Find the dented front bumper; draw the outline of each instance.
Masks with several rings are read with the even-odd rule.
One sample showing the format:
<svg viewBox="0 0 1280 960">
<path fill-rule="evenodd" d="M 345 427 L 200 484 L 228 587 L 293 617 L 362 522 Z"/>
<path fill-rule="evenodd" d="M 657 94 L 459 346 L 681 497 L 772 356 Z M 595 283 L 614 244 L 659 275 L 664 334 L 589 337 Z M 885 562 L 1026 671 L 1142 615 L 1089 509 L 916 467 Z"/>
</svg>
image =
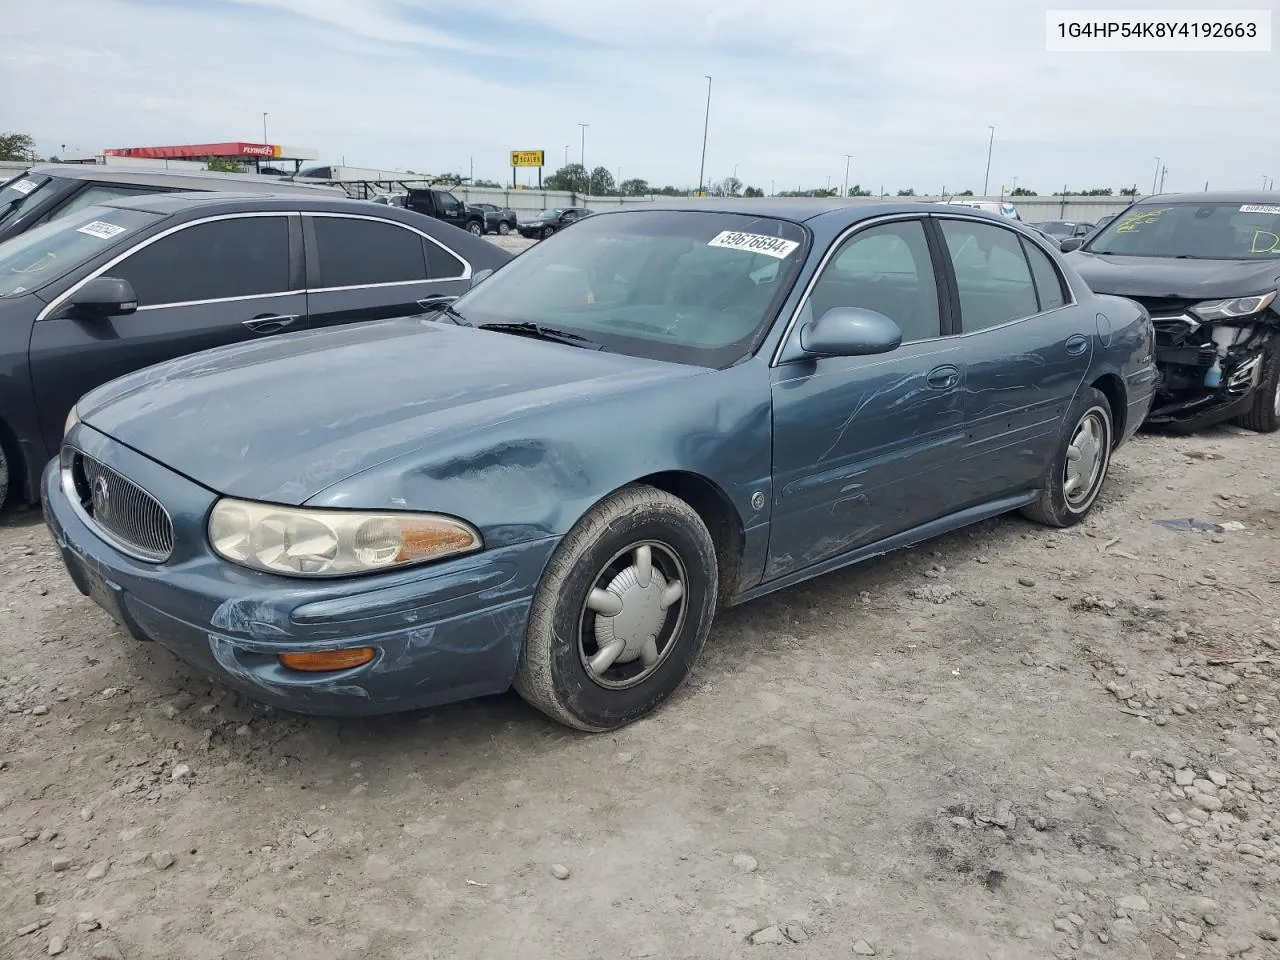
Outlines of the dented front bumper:
<svg viewBox="0 0 1280 960">
<path fill-rule="evenodd" d="M 504 691 L 510 686 L 523 641 L 531 595 L 557 540 L 541 539 L 406 571 L 332 581 L 310 581 L 262 574 L 227 563 L 211 553 L 202 527 L 216 495 L 130 450 L 86 433 L 91 455 L 125 474 L 163 501 L 174 520 L 174 553 L 166 564 L 150 564 L 125 555 L 97 534 L 63 492 L 56 459 L 43 476 L 44 517 L 74 583 L 138 639 L 158 642 L 186 662 L 261 701 L 294 712 L 332 716 L 388 713 L 426 707 Z M 334 673 L 307 673 L 284 668 L 280 654 L 368 646 L 377 652 L 372 662 Z"/>
<path fill-rule="evenodd" d="M 1252 405 L 1254 393 L 1259 385 L 1268 344 L 1276 335 L 1276 327 L 1264 322 L 1204 323 L 1184 313 L 1176 316 L 1152 316 L 1157 333 L 1156 360 L 1162 379 L 1146 423 L 1159 426 L 1169 426 L 1188 432 L 1231 419 L 1248 411 Z"/>
</svg>

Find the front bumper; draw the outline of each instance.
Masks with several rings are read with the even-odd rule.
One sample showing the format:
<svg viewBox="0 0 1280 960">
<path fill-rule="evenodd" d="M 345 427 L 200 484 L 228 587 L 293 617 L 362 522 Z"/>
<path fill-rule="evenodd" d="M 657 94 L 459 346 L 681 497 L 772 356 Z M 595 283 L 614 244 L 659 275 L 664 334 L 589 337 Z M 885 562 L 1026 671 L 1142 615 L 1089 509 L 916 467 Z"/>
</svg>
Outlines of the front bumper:
<svg viewBox="0 0 1280 960">
<path fill-rule="evenodd" d="M 84 515 L 63 492 L 58 460 L 47 465 L 42 481 L 45 519 L 73 582 L 138 639 L 156 641 L 189 664 L 263 702 L 294 712 L 334 716 L 380 714 L 421 708 L 505 691 L 510 685 L 522 645 L 531 597 L 556 539 L 537 540 L 406 571 L 324 582 L 302 581 L 240 568 L 217 557 L 205 545 L 203 526 L 216 495 L 81 425 L 71 435 L 80 449 L 115 468 L 162 500 L 175 520 L 175 550 L 167 564 L 149 564 L 121 553 L 95 532 Z M 360 667 L 328 674 L 287 670 L 277 659 L 283 653 L 355 647 L 374 647 L 376 658 Z"/>
</svg>

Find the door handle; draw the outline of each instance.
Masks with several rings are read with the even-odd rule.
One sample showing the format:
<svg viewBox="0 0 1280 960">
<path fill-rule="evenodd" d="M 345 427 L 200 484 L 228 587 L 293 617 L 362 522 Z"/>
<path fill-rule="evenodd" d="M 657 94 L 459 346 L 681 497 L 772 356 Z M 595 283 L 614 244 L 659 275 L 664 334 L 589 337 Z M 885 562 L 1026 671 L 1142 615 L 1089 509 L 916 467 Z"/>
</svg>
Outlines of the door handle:
<svg viewBox="0 0 1280 960">
<path fill-rule="evenodd" d="M 934 369 L 926 376 L 926 381 L 931 388 L 941 390 L 949 389 L 957 384 L 959 379 L 959 370 L 955 366 L 945 365 Z"/>
<path fill-rule="evenodd" d="M 242 321 L 242 325 L 255 332 L 276 332 L 289 326 L 298 319 L 298 315 L 265 315 Z"/>
<path fill-rule="evenodd" d="M 1067 339 L 1066 344 L 1067 353 L 1072 356 L 1077 356 L 1085 352 L 1088 347 L 1088 341 L 1085 336 L 1077 334 Z"/>
</svg>

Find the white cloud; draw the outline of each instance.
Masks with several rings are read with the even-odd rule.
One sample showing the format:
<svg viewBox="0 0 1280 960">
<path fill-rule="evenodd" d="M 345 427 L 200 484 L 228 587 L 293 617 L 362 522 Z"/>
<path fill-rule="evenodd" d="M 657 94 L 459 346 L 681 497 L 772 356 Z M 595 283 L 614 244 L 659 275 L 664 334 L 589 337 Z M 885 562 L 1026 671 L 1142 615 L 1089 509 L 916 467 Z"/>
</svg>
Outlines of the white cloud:
<svg viewBox="0 0 1280 960">
<path fill-rule="evenodd" d="M 272 141 L 319 148 L 327 161 L 439 171 L 475 165 L 476 175 L 506 180 L 509 149 L 543 148 L 554 165 L 580 154 L 579 121 L 588 122 L 586 161 L 659 183 L 697 183 L 707 72 L 714 76 L 707 178 L 732 174 L 766 188 L 840 184 L 847 152 L 853 154 L 851 180 L 873 188 L 982 189 L 989 123 L 996 126 L 991 189 L 1017 182 L 1039 190 L 1149 183 L 1157 153 L 1169 167 L 1169 189 L 1259 185 L 1268 159 L 1280 156 L 1280 132 L 1272 122 L 1277 54 L 1049 54 L 1044 49 L 1044 6 L 1019 0 L 919 0 L 909 5 L 822 0 L 473 0 L 233 0 L 232 4 L 133 5 L 122 0 L 51 0 L 25 9 L 0 54 L 0 89 L 8 90 L 5 124 L 33 133 L 47 150 L 260 137 L 261 112 L 269 111 Z"/>
</svg>

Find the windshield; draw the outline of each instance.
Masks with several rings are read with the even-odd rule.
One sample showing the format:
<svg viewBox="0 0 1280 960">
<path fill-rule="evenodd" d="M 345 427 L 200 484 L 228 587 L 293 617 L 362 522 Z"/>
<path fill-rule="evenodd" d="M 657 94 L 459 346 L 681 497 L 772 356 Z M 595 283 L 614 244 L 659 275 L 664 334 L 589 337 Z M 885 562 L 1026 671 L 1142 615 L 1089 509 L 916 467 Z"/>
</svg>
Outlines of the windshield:
<svg viewBox="0 0 1280 960">
<path fill-rule="evenodd" d="M 729 365 L 754 350 L 798 274 L 808 250 L 808 234 L 800 224 L 767 217 L 683 211 L 638 211 L 592 216 L 528 250 L 453 303 L 453 309 L 471 324 L 532 323 L 557 328 L 598 343 L 608 350 L 647 358 L 716 367 Z"/>
<path fill-rule="evenodd" d="M 555 208 L 557 209 L 545 210 L 539 215 L 538 219 L 551 219 L 558 216 L 564 212 L 564 208 Z"/>
<path fill-rule="evenodd" d="M 5 223 L 39 206 L 52 197 L 54 190 L 49 186 L 53 181 L 49 176 L 24 174 L 5 184 L 0 190 L 0 224 Z"/>
<path fill-rule="evenodd" d="M 43 224 L 0 244 L 0 298 L 17 297 L 57 279 L 106 250 L 118 245 L 159 218 L 157 214 L 104 206 L 84 207 L 73 215 Z"/>
<path fill-rule="evenodd" d="M 1280 259 L 1280 203 L 1175 202 L 1144 204 L 1133 207 L 1097 233 L 1086 247 L 1091 253 L 1147 257 L 1240 260 L 1261 260 Z"/>
</svg>

